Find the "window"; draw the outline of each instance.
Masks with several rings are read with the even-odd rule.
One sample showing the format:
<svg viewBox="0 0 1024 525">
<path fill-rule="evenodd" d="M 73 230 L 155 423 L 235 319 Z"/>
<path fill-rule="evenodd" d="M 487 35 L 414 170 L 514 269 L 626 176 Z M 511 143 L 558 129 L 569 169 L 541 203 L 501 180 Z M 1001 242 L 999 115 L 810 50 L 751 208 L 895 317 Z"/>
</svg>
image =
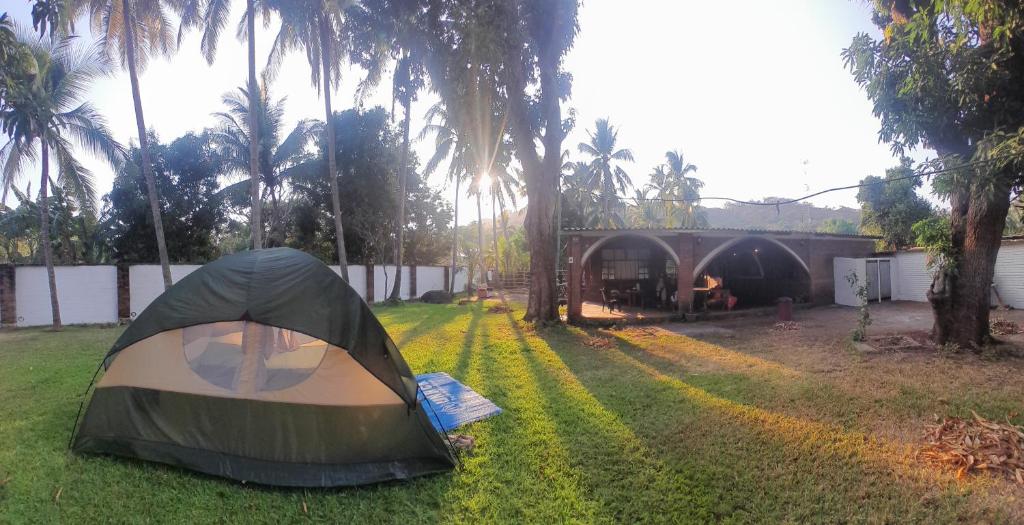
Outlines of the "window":
<svg viewBox="0 0 1024 525">
<path fill-rule="evenodd" d="M 241 393 L 284 389 L 302 382 L 318 368 L 328 348 L 328 344 L 322 340 L 294 331 L 247 321 L 210 323 L 183 328 L 183 348 L 187 361 L 194 372 L 205 380 L 219 387 Z"/>
<path fill-rule="evenodd" d="M 650 253 L 648 249 L 602 249 L 601 280 L 625 280 L 650 279 L 649 260 Z"/>
</svg>

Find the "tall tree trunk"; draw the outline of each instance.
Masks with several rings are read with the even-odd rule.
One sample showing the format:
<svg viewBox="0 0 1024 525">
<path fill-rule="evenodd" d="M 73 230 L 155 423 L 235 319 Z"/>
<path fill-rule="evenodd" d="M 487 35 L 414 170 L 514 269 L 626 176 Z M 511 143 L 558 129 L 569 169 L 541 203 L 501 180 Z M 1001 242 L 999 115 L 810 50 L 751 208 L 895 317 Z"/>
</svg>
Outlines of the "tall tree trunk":
<svg viewBox="0 0 1024 525">
<path fill-rule="evenodd" d="M 1005 181 L 992 188 L 981 182 L 974 182 L 971 187 L 955 193 L 951 198 L 951 239 L 955 254 L 954 267 L 936 273 L 927 295 L 934 312 L 933 338 L 940 344 L 953 343 L 961 347 L 977 350 L 991 340 L 989 323 L 991 286 L 993 281 L 996 260 L 1009 207 L 1007 199 L 1010 189 L 1007 174 L 999 174 L 998 180 Z"/>
<path fill-rule="evenodd" d="M 558 178 L 561 167 L 561 145 L 564 138 L 561 115 L 557 75 L 558 61 L 545 56 L 540 65 L 540 109 L 544 118 L 543 157 L 537 153 L 532 111 L 526 103 L 525 74 L 513 74 L 510 95 L 508 99 L 512 136 L 518 159 L 523 168 L 529 202 L 524 223 L 530 255 L 530 284 L 525 320 L 545 322 L 558 320 L 556 277 L 557 230 L 555 208 L 558 192 Z"/>
<path fill-rule="evenodd" d="M 48 146 L 45 140 L 41 139 L 41 150 L 42 155 L 41 162 L 41 180 L 39 197 L 40 203 L 40 232 L 44 263 L 46 267 L 49 288 L 52 318 L 52 330 L 60 330 L 62 326 L 53 261 L 53 256 L 50 235 L 48 196 L 49 167 Z"/>
<path fill-rule="evenodd" d="M 165 240 L 155 176 L 153 171 L 142 105 L 137 68 L 134 27 L 132 23 L 134 16 L 131 11 L 130 0 L 122 0 L 122 15 L 125 31 L 125 48 L 133 99 L 142 164 L 141 169 L 146 182 L 148 199 L 153 220 L 159 258 L 161 266 L 165 289 L 172 287 L 172 281 L 168 253 Z"/>
<path fill-rule="evenodd" d="M 505 249 L 503 256 L 504 270 L 506 274 L 510 274 L 510 253 L 511 249 L 510 240 L 508 232 L 508 220 L 505 209 L 503 199 L 498 199 L 499 210 L 499 214 L 501 218 L 501 222 L 503 238 L 505 242 Z"/>
<path fill-rule="evenodd" d="M 476 203 L 478 214 L 478 251 L 478 266 L 480 270 L 480 275 L 485 285 L 486 285 L 486 265 L 484 257 L 484 246 L 482 222 L 481 189 L 478 186 L 478 190 L 476 194 Z"/>
<path fill-rule="evenodd" d="M 461 180 L 461 176 L 456 176 L 454 207 L 453 242 L 452 245 L 452 261 L 449 284 L 449 293 L 455 293 L 455 287 L 454 283 L 457 270 L 458 238 L 458 211 L 460 195 L 459 191 Z"/>
<path fill-rule="evenodd" d="M 492 242 L 494 253 L 494 257 L 495 269 L 497 269 L 498 263 L 499 253 L 497 235 L 497 219 L 495 214 L 496 204 L 496 198 L 494 193 L 492 190 Z M 503 284 L 499 276 L 497 280 L 499 288 L 503 288 Z"/>
<path fill-rule="evenodd" d="M 259 249 L 263 247 L 262 234 L 262 203 L 260 190 L 259 159 L 259 136 L 258 103 L 260 92 L 256 77 L 255 41 L 255 0 L 246 0 L 248 64 L 249 116 L 248 120 L 250 149 L 250 182 L 251 216 L 250 224 L 252 249 Z"/>
<path fill-rule="evenodd" d="M 331 74 L 330 70 L 331 52 L 331 41 L 326 18 L 320 15 L 319 22 L 322 73 L 324 86 L 325 107 L 327 136 L 328 178 L 330 185 L 338 258 L 342 278 L 348 283 L 349 278 L 342 220 L 336 162 L 335 141 L 335 134 L 333 124 L 333 115 L 331 105 Z"/>
<path fill-rule="evenodd" d="M 404 94 L 402 103 L 404 111 L 403 134 L 403 142 L 400 160 L 399 175 L 399 189 L 398 218 L 395 236 L 396 241 L 394 258 L 397 269 L 394 285 L 388 301 L 401 301 L 400 293 L 404 246 L 405 211 L 407 196 L 408 161 L 411 107 L 411 97 Z"/>
</svg>

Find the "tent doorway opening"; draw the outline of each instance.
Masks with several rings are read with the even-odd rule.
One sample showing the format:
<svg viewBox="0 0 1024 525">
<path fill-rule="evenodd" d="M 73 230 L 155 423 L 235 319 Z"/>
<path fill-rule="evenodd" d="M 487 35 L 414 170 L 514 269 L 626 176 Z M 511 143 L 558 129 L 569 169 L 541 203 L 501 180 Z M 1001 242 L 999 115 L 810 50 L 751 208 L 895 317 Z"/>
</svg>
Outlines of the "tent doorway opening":
<svg viewBox="0 0 1024 525">
<path fill-rule="evenodd" d="M 723 250 L 702 268 L 698 269 L 694 284 L 694 311 L 749 309 L 774 305 L 780 297 L 789 297 L 798 303 L 810 301 L 810 280 L 808 272 L 796 257 L 776 243 L 757 238 L 749 238 L 740 241 Z"/>
</svg>

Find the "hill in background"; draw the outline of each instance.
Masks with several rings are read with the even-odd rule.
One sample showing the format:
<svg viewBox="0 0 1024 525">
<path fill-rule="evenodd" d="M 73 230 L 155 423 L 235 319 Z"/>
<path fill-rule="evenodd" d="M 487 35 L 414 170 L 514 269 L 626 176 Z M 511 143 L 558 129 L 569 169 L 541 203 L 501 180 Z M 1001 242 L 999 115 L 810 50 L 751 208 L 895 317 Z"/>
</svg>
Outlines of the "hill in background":
<svg viewBox="0 0 1024 525">
<path fill-rule="evenodd" d="M 776 206 L 758 206 L 733 203 L 728 203 L 722 207 L 703 208 L 710 228 L 724 228 L 803 231 L 817 231 L 824 222 L 830 219 L 849 221 L 856 226 L 860 225 L 861 211 L 855 208 L 843 207 L 834 208 L 820 207 L 807 203 L 799 203 Z M 511 212 L 509 219 L 509 231 L 522 227 L 525 217 L 525 208 Z M 476 237 L 476 220 L 460 225 L 460 233 Z M 484 220 L 484 232 L 485 242 L 490 242 L 491 230 L 491 221 L 488 215 Z M 778 198 L 766 198 L 765 203 L 784 199 Z"/>
<path fill-rule="evenodd" d="M 828 219 L 845 220 L 859 226 L 861 218 L 861 210 L 847 207 L 832 208 L 815 206 L 809 203 L 797 203 L 778 206 L 761 206 L 727 203 L 723 208 L 705 208 L 709 226 L 715 228 L 727 228 L 800 231 L 816 231 Z M 764 201 L 769 202 L 783 199 L 769 198 Z"/>
</svg>

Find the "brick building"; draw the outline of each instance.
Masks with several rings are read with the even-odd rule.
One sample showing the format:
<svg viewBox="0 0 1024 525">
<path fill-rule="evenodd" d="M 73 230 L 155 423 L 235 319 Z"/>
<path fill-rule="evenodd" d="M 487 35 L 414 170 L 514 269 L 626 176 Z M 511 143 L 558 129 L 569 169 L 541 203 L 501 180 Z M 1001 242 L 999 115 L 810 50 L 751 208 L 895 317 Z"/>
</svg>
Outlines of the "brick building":
<svg viewBox="0 0 1024 525">
<path fill-rule="evenodd" d="M 710 308 L 741 309 L 773 305 L 779 297 L 791 297 L 796 303 L 832 304 L 834 295 L 833 257 L 866 257 L 874 252 L 876 237 L 800 232 L 722 229 L 568 229 L 561 232 L 568 245 L 567 266 L 568 270 L 567 300 L 570 320 L 579 320 L 584 317 L 584 303 L 601 305 L 612 294 L 621 302 L 640 308 L 668 310 L 679 313 Z"/>
</svg>

